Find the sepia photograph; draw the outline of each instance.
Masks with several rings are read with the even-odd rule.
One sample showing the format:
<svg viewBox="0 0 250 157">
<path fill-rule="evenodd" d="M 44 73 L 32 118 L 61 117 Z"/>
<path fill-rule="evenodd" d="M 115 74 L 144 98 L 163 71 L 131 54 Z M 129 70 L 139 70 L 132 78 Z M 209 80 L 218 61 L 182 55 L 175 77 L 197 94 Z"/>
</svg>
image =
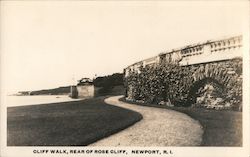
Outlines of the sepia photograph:
<svg viewBox="0 0 250 157">
<path fill-rule="evenodd" d="M 0 52 L 1 122 L 1 149 L 0 156 L 4 157 L 53 156 L 115 156 L 184 157 L 227 157 L 231 156 L 250 157 L 249 121 L 250 117 L 249 98 L 249 22 L 250 14 L 249 1 L 190 1 L 92 1 L 78 0 L 74 1 L 4 0 L 0 2 Z"/>
</svg>

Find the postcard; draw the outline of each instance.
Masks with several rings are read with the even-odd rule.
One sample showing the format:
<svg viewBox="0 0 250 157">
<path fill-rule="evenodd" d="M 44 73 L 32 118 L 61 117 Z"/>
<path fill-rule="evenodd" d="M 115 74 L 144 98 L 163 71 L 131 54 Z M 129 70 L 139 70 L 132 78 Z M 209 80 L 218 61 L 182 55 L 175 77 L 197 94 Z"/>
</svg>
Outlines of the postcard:
<svg viewBox="0 0 250 157">
<path fill-rule="evenodd" d="M 104 157 L 108 156 L 123 157 L 136 157 L 141 156 L 158 157 L 250 157 L 250 151 L 249 120 L 250 116 L 249 99 L 249 59 L 249 18 L 249 1 L 113 1 L 87 1 L 83 0 L 69 1 L 41 1 L 37 0 L 11 1 L 4 0 L 0 2 L 1 71 L 1 124 L 1 147 L 0 157 L 46 157 L 57 156 L 61 157 L 82 156 Z"/>
</svg>

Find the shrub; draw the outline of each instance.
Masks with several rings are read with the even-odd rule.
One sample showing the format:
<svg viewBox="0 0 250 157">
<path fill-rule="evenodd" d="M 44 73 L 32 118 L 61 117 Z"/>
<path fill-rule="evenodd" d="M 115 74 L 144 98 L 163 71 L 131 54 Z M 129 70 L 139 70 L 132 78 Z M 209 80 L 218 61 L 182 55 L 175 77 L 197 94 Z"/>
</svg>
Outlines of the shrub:
<svg viewBox="0 0 250 157">
<path fill-rule="evenodd" d="M 98 94 L 101 95 L 105 95 L 109 93 L 110 93 L 113 88 L 113 87 L 121 85 L 123 85 L 123 74 L 121 73 L 117 73 L 110 75 L 101 77 L 97 77 L 93 82 L 95 87 L 100 87 L 99 91 L 98 89 Z"/>
<path fill-rule="evenodd" d="M 175 63 L 164 63 L 153 66 L 140 67 L 140 73 L 132 72 L 125 79 L 126 96 L 131 100 L 141 100 L 147 103 L 159 103 L 163 101 L 172 103 L 175 105 L 188 106 L 195 101 L 191 99 L 196 99 L 195 94 L 196 91 L 200 85 L 194 87 L 197 82 L 207 80 L 216 82 L 216 84 L 221 85 L 221 89 L 216 89 L 218 95 L 224 99 L 225 101 L 237 106 L 242 103 L 242 77 L 241 79 L 242 71 L 242 59 L 235 59 L 229 61 L 210 63 L 200 65 L 180 66 Z"/>
</svg>

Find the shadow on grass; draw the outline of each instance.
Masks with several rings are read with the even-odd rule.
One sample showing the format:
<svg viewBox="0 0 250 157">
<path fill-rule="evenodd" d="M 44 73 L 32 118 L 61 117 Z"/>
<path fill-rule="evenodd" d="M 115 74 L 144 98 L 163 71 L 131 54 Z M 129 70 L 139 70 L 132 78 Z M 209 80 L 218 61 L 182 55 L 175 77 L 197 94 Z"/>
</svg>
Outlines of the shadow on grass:
<svg viewBox="0 0 250 157">
<path fill-rule="evenodd" d="M 132 125 L 142 119 L 142 115 L 136 112 L 129 110 L 106 104 L 104 101 L 105 96 L 96 98 L 78 101 L 48 104 L 16 107 L 9 107 L 7 110 L 7 145 L 10 146 L 86 146 L 96 141 L 120 131 Z"/>
<path fill-rule="evenodd" d="M 242 146 L 242 112 L 225 110 L 218 111 L 216 110 L 210 110 L 202 108 L 180 107 L 172 107 L 162 106 L 154 104 L 145 104 L 134 102 L 124 100 L 126 99 L 121 97 L 120 101 L 122 101 L 134 104 L 139 105 L 153 107 L 168 109 L 175 110 L 184 113 L 188 115 L 194 119 L 199 121 L 203 128 L 204 132 L 202 140 L 201 146 L 235 146 L 239 147 Z"/>
</svg>

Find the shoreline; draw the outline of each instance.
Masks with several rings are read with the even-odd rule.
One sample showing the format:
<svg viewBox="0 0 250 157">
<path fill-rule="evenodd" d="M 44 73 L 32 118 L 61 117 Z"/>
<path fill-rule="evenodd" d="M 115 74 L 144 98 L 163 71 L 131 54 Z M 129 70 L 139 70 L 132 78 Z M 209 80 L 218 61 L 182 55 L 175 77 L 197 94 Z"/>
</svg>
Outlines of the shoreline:
<svg viewBox="0 0 250 157">
<path fill-rule="evenodd" d="M 11 107 L 17 107 L 35 105 L 40 105 L 52 103 L 59 103 L 68 102 L 84 100 L 85 99 L 73 99 L 71 98 L 67 95 L 34 95 L 30 96 L 26 95 L 28 96 L 5 96 L 3 100 L 3 106 L 8 108 Z"/>
</svg>

